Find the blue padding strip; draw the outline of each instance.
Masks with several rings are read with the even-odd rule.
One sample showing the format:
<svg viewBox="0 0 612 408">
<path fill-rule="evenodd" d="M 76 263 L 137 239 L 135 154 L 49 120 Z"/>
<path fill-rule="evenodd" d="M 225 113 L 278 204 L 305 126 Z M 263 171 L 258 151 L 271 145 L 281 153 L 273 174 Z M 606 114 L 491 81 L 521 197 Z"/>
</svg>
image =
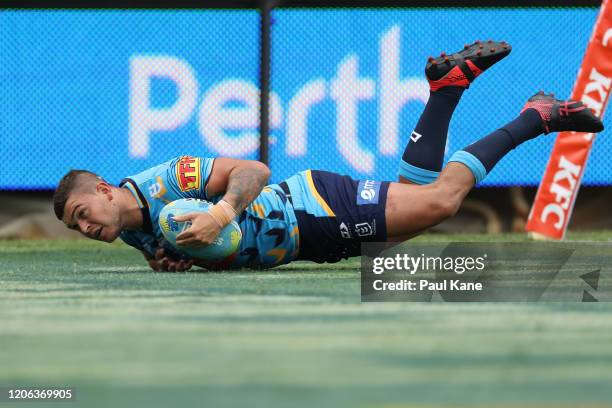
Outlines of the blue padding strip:
<svg viewBox="0 0 612 408">
<path fill-rule="evenodd" d="M 414 166 L 408 163 L 403 160 L 401 160 L 399 165 L 398 174 L 403 177 L 417 184 L 429 184 L 433 182 L 438 178 L 439 172 L 425 169 Z"/>
<path fill-rule="evenodd" d="M 459 162 L 467 166 L 473 174 L 475 178 L 475 184 L 477 184 L 483 180 L 486 176 L 487 172 L 484 166 L 480 160 L 476 156 L 466 151 L 462 150 L 454 153 L 449 160 L 449 162 Z"/>
</svg>

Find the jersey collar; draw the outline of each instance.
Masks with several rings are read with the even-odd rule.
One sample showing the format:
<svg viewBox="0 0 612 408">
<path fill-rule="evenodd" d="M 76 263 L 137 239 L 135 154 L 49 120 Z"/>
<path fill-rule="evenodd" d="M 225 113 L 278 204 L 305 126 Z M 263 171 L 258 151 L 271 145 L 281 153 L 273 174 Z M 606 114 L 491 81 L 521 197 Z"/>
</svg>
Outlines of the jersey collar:
<svg viewBox="0 0 612 408">
<path fill-rule="evenodd" d="M 126 178 L 120 181 L 119 187 L 127 188 L 134 196 L 142 213 L 143 220 L 143 224 L 142 231 L 149 233 L 153 233 L 152 224 L 148 204 L 146 200 L 134 181 L 130 178 Z"/>
</svg>

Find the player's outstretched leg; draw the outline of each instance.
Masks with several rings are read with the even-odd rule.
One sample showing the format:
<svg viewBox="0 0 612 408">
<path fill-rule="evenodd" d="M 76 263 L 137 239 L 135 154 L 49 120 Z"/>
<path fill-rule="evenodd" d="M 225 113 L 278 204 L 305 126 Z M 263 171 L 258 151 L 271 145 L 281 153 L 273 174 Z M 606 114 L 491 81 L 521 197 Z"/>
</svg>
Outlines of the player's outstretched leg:
<svg viewBox="0 0 612 408">
<path fill-rule="evenodd" d="M 434 183 L 423 186 L 416 186 L 397 183 L 391 183 L 388 192 L 385 212 L 388 238 L 390 242 L 407 239 L 425 229 L 429 228 L 454 215 L 458 210 L 464 198 L 474 185 L 481 181 L 504 156 L 519 145 L 544 133 L 560 131 L 599 132 L 603 130 L 603 123 L 582 102 L 573 100 L 562 101 L 540 92 L 529 99 L 521 113 L 516 119 L 485 137 L 457 152 L 451 157 L 448 164 Z"/>
<path fill-rule="evenodd" d="M 462 51 L 449 55 L 443 53 L 437 58 L 430 57 L 425 68 L 425 73 L 430 85 L 430 97 L 405 149 L 399 169 L 399 181 L 404 183 L 419 184 L 427 184 L 433 182 L 438 176 L 442 168 L 449 124 L 453 113 L 464 91 L 474 79 L 487 69 L 510 53 L 511 49 L 510 45 L 504 42 L 483 42 L 477 41 L 470 45 L 466 45 Z"/>
<path fill-rule="evenodd" d="M 564 101 L 555 99 L 553 94 L 547 95 L 541 91 L 530 98 L 517 118 L 508 124 L 462 150 L 455 153 L 448 161 L 462 163 L 472 170 L 477 184 L 485 177 L 503 156 L 519 145 L 543 133 L 547 133 L 567 130 L 583 132 L 599 132 L 604 129 L 601 120 L 593 114 L 593 112 L 580 101 L 570 100 Z"/>
</svg>

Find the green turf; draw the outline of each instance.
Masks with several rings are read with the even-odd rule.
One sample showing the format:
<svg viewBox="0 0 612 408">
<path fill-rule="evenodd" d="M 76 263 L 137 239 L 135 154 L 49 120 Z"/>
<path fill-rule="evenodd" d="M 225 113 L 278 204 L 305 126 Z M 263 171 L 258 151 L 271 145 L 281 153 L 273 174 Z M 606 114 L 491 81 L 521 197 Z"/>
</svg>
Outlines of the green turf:
<svg viewBox="0 0 612 408">
<path fill-rule="evenodd" d="M 70 386 L 76 388 L 76 402 L 65 406 L 109 406 L 302 407 L 447 407 L 608 407 L 612 405 L 612 303 L 451 304 L 447 303 L 360 303 L 359 264 L 357 259 L 334 265 L 296 263 L 270 271 L 167 274 L 149 272 L 138 252 L 120 244 L 106 245 L 93 242 L 0 241 L 0 386 Z M 482 236 L 458 235 L 451 236 L 429 235 L 419 239 L 426 241 L 522 241 L 523 235 Z M 575 240 L 612 240 L 611 232 L 570 235 Z M 20 406 L 42 406 L 23 402 Z"/>
</svg>

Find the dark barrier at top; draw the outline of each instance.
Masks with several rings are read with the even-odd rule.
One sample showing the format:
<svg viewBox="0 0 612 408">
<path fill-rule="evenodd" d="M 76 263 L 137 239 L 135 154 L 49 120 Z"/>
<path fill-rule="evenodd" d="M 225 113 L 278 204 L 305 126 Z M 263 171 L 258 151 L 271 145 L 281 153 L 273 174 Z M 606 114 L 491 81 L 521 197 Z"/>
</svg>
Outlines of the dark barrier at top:
<svg viewBox="0 0 612 408">
<path fill-rule="evenodd" d="M 91 11 L 6 11 L 0 14 L 0 120 L 0 189 L 49 189 L 69 168 L 88 168 L 113 182 L 181 154 L 258 159 L 259 142 L 259 17 L 257 11 Z M 526 99 L 541 88 L 565 97 L 570 93 L 598 11 L 594 8 L 540 9 L 436 9 L 273 10 L 270 112 L 270 164 L 275 182 L 306 168 L 328 169 L 361 178 L 396 179 L 397 162 L 429 94 L 423 70 L 427 56 L 443 50 L 451 52 L 476 39 L 503 39 L 514 45 L 511 56 L 479 78 L 465 94 L 450 126 L 447 156 L 512 119 L 519 112 Z M 501 162 L 482 185 L 536 185 L 540 180 L 554 139 L 546 136 L 522 146 Z M 585 184 L 612 184 L 612 174 L 605 165 L 612 140 L 602 136 L 596 141 L 584 179 Z"/>
</svg>

